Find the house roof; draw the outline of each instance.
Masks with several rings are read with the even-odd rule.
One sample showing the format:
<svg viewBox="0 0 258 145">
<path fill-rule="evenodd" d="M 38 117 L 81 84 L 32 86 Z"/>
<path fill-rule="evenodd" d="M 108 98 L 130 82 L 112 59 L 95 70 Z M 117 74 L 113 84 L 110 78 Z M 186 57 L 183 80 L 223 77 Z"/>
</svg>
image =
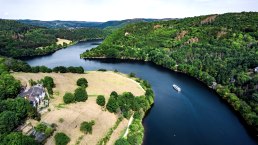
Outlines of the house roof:
<svg viewBox="0 0 258 145">
<path fill-rule="evenodd" d="M 19 94 L 19 96 L 23 97 L 27 97 L 25 96 L 29 97 L 29 100 L 34 101 L 35 99 L 35 97 L 37 97 L 43 93 L 44 93 L 44 89 L 42 85 L 36 84 L 38 85 L 33 86 L 27 91 L 25 91 Z"/>
</svg>

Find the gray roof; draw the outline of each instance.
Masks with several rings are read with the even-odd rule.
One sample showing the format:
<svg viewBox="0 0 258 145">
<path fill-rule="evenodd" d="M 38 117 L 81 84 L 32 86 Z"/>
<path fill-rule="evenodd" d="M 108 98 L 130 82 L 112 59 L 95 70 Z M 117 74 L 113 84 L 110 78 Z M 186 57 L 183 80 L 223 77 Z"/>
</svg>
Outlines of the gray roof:
<svg viewBox="0 0 258 145">
<path fill-rule="evenodd" d="M 29 96 L 30 98 L 33 97 L 37 97 L 43 93 L 44 93 L 44 88 L 40 85 L 37 85 L 33 86 L 27 91 L 20 93 L 19 96 L 24 97 Z"/>
</svg>

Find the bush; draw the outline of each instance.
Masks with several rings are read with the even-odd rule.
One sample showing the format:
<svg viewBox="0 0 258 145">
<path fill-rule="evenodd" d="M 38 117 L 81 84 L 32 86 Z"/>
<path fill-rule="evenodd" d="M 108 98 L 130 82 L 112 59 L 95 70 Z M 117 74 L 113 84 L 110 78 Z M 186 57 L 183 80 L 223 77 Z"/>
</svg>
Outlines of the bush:
<svg viewBox="0 0 258 145">
<path fill-rule="evenodd" d="M 104 69 L 98 69 L 98 71 L 101 71 L 104 72 L 108 70 Z"/>
<path fill-rule="evenodd" d="M 132 73 L 132 71 L 129 75 L 129 77 L 135 77 L 135 73 Z"/>
<path fill-rule="evenodd" d="M 44 124 L 41 123 L 39 124 L 35 127 L 35 130 L 38 132 L 45 132 L 45 131 L 47 128 L 48 127 Z"/>
<path fill-rule="evenodd" d="M 88 96 L 86 91 L 84 87 L 78 87 L 75 91 L 74 95 L 75 101 L 81 102 L 85 102 L 87 100 Z"/>
<path fill-rule="evenodd" d="M 64 97 L 63 95 L 63 100 L 65 104 L 73 103 L 75 100 L 74 95 L 71 93 L 65 93 Z"/>
<path fill-rule="evenodd" d="M 51 136 L 54 131 L 54 129 L 50 127 L 47 127 L 45 131 L 45 135 L 47 136 Z"/>
<path fill-rule="evenodd" d="M 77 85 L 80 86 L 88 87 L 88 83 L 86 79 L 84 78 L 79 78 L 77 81 Z"/>
<path fill-rule="evenodd" d="M 61 132 L 57 133 L 56 134 L 54 137 L 55 139 L 55 144 L 58 145 L 66 145 L 70 142 L 70 138 L 65 134 Z"/>
<path fill-rule="evenodd" d="M 61 123 L 65 122 L 64 121 L 64 119 L 63 118 L 59 118 L 58 122 Z"/>
<path fill-rule="evenodd" d="M 87 133 L 92 134 L 92 127 L 95 123 L 95 121 L 91 120 L 93 121 L 87 122 L 82 122 L 80 127 L 80 131 L 84 132 L 85 134 L 89 134 Z"/>
<path fill-rule="evenodd" d="M 103 95 L 99 95 L 97 98 L 96 103 L 101 106 L 105 106 L 105 97 Z"/>
</svg>

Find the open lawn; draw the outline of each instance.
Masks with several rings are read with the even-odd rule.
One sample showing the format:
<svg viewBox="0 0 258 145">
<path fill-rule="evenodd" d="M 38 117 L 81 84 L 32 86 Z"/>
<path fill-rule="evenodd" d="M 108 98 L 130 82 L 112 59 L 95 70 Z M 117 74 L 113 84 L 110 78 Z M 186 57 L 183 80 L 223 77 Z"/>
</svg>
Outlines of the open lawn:
<svg viewBox="0 0 258 145">
<path fill-rule="evenodd" d="M 22 82 L 22 84 L 28 84 L 29 79 L 38 80 L 46 76 L 51 76 L 54 80 L 56 86 L 54 89 L 54 98 L 50 100 L 50 107 L 51 111 L 46 113 L 42 114 L 42 121 L 50 124 L 53 123 L 57 124 L 57 132 L 63 132 L 71 138 L 71 142 L 68 144 L 74 145 L 80 136 L 84 136 L 80 143 L 82 145 L 89 145 L 96 144 L 107 132 L 115 123 L 118 117 L 116 115 L 103 110 L 104 109 L 96 104 L 96 95 L 104 95 L 107 101 L 111 92 L 115 91 L 119 94 L 127 91 L 132 93 L 137 96 L 144 94 L 144 91 L 140 85 L 135 81 L 129 78 L 125 77 L 125 75 L 108 71 L 107 72 L 89 71 L 84 74 L 60 73 L 11 73 L 14 77 Z M 67 92 L 73 92 L 77 88 L 76 84 L 77 78 L 85 77 L 88 81 L 88 85 L 87 90 L 89 97 L 87 101 L 83 102 L 75 103 L 67 105 L 59 105 L 63 103 L 62 96 Z M 85 135 L 79 130 L 81 122 L 95 120 L 95 124 L 93 127 L 93 131 L 92 135 Z M 124 129 L 126 128 L 128 121 L 124 119 L 119 125 L 118 127 L 111 136 L 109 144 L 113 144 L 119 137 Z M 45 143 L 48 145 L 54 145 L 54 141 L 53 136 Z M 62 117 L 63 122 L 58 120 Z"/>
<path fill-rule="evenodd" d="M 58 46 L 59 44 L 63 45 L 63 43 L 65 43 L 69 44 L 73 41 L 65 39 L 57 38 L 58 41 L 56 43 Z"/>
</svg>

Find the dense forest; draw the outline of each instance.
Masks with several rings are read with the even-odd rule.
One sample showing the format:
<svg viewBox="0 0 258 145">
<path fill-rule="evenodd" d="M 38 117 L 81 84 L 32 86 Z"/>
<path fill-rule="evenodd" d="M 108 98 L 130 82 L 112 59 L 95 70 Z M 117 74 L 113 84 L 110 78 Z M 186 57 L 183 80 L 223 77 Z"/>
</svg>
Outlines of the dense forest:
<svg viewBox="0 0 258 145">
<path fill-rule="evenodd" d="M 34 26 L 26 24 L 21 23 L 13 20 L 4 20 L 0 19 L 0 55 L 18 58 L 19 57 L 31 56 L 42 55 L 46 54 L 51 53 L 65 46 L 57 45 L 57 38 L 60 38 L 72 40 L 73 42 L 80 41 L 95 39 L 101 39 L 105 38 L 107 34 L 106 31 L 100 29 L 94 28 L 67 29 L 50 29 L 43 27 Z"/>
<path fill-rule="evenodd" d="M 40 117 L 39 116 L 35 108 L 26 100 L 16 96 L 19 94 L 21 85 L 19 81 L 15 80 L 15 79 L 11 74 L 10 76 L 8 68 L 5 64 L 5 58 L 0 58 L 0 143 L 1 145 L 20 144 L 29 144 L 34 145 L 38 144 L 34 139 L 28 136 L 25 136 L 18 132 L 15 132 L 15 130 L 18 126 L 24 122 L 26 118 L 32 118 L 36 119 Z"/>
<path fill-rule="evenodd" d="M 151 61 L 157 64 L 173 70 L 183 72 L 200 80 L 216 90 L 218 94 L 232 106 L 232 108 L 238 112 L 252 129 L 258 132 L 258 72 L 255 72 L 255 67 L 258 67 L 258 13 L 254 12 L 244 12 L 240 13 L 230 13 L 219 15 L 215 15 L 201 16 L 182 19 L 145 23 L 140 23 L 128 25 L 116 31 L 107 37 L 101 45 L 80 55 L 83 58 L 104 58 L 134 59 L 147 61 Z"/>
</svg>

